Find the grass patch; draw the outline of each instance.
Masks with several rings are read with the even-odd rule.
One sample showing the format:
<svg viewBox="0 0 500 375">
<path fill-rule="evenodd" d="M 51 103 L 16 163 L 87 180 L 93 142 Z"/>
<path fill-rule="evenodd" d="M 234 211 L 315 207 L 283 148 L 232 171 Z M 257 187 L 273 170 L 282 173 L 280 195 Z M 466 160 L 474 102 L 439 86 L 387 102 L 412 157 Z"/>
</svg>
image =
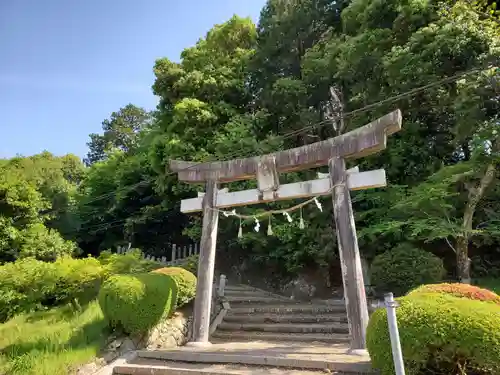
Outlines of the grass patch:
<svg viewBox="0 0 500 375">
<path fill-rule="evenodd" d="M 92 302 L 80 311 L 75 312 L 69 307 L 56 308 L 48 311 L 19 315 L 5 323 L 0 325 L 0 374 L 13 375 L 66 375 L 76 371 L 79 366 L 93 360 L 98 354 L 106 339 L 105 333 L 106 324 L 99 306 L 97 302 Z"/>
<path fill-rule="evenodd" d="M 500 279 L 496 279 L 491 278 L 487 279 L 478 279 L 476 283 L 480 287 L 488 289 L 495 292 L 495 293 L 500 294 Z"/>
</svg>

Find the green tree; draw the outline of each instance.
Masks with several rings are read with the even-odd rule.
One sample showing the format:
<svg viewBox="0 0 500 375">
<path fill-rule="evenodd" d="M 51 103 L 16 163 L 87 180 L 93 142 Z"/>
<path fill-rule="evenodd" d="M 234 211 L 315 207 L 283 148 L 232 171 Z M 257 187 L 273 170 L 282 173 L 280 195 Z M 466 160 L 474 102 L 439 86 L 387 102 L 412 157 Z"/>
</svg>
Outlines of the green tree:
<svg viewBox="0 0 500 375">
<path fill-rule="evenodd" d="M 105 119 L 102 123 L 103 135 L 92 133 L 90 136 L 91 141 L 87 143 L 89 151 L 85 160 L 86 165 L 90 165 L 100 160 L 104 160 L 113 149 L 118 149 L 127 152 L 131 151 L 137 146 L 138 140 L 138 136 L 141 130 L 151 125 L 152 118 L 152 114 L 148 112 L 144 109 L 131 104 L 130 103 L 116 112 L 113 112 L 109 119 Z"/>
<path fill-rule="evenodd" d="M 53 258 L 64 253 L 73 253 L 74 245 L 65 241 L 60 233 L 67 235 L 75 229 L 72 220 L 72 214 L 73 200 L 77 185 L 84 177 L 84 166 L 76 156 L 70 154 L 62 157 L 57 157 L 47 152 L 29 157 L 17 157 L 5 160 L 0 166 L 0 262 L 11 261 L 23 256 L 33 256 L 42 259 Z"/>
<path fill-rule="evenodd" d="M 228 146 L 232 147 L 232 154 L 240 149 L 255 147 L 258 143 L 255 139 L 257 135 L 253 130 L 253 124 L 262 120 L 265 114 L 251 113 L 252 93 L 247 81 L 249 60 L 253 57 L 256 40 L 256 30 L 251 20 L 234 17 L 223 24 L 214 26 L 194 47 L 188 48 L 181 53 L 181 63 L 175 63 L 167 59 L 161 59 L 156 62 L 154 69 L 156 79 L 153 87 L 154 93 L 160 97 L 159 114 L 159 126 L 152 143 L 150 154 L 151 163 L 159 176 L 159 189 L 168 195 L 167 209 L 178 208 L 178 201 L 193 189 L 183 184 L 178 184 L 177 179 L 168 170 L 168 161 L 175 158 L 198 161 L 222 158 L 228 150 Z"/>
<path fill-rule="evenodd" d="M 460 161 L 455 164 L 445 166 L 422 183 L 409 190 L 405 196 L 393 201 L 392 210 L 377 223 L 365 229 L 365 233 L 376 234 L 403 231 L 411 238 L 426 242 L 444 240 L 452 251 L 456 254 L 457 276 L 462 282 L 470 283 L 470 270 L 469 247 L 472 240 L 483 242 L 488 239 L 499 239 L 500 231 L 500 218 L 493 208 L 493 201 L 488 205 L 481 205 L 490 196 L 498 197 L 498 193 L 494 188 L 498 181 L 498 170 L 500 142 L 498 113 L 500 109 L 498 80 L 500 76 L 494 68 L 470 79 L 465 79 L 457 85 L 458 94 L 455 109 L 459 120 L 457 129 Z M 467 126 L 460 122 L 465 121 Z M 466 147 L 465 153 L 462 147 Z"/>
<path fill-rule="evenodd" d="M 485 5 L 462 1 L 457 2 L 360 0 L 336 2 L 325 0 L 269 0 L 262 11 L 258 28 L 249 20 L 235 16 L 223 24 L 216 25 L 192 47 L 183 50 L 179 63 L 165 58 L 155 61 L 153 92 L 160 98 L 157 112 L 129 121 L 122 108 L 103 123 L 104 135 L 92 135 L 87 163 L 91 164 L 80 187 L 77 206 L 80 220 L 79 243 L 95 252 L 127 239 L 154 252 L 165 244 L 183 240 L 181 232 L 197 238 L 200 234 L 200 217 L 179 214 L 179 201 L 193 196 L 196 188 L 179 182 L 169 168 L 169 159 L 180 159 L 200 162 L 250 156 L 311 143 L 335 134 L 330 124 L 323 119 L 330 86 L 339 87 L 344 102 L 346 130 L 356 128 L 396 108 L 403 111 L 403 130 L 390 138 L 386 151 L 358 161 L 362 170 L 385 168 L 389 184 L 388 189 L 353 193 L 353 198 L 361 249 L 365 256 L 371 257 L 392 247 L 404 237 L 434 246 L 449 243 L 458 252 L 459 278 L 467 280 L 463 259 L 471 242 L 481 247 L 498 245 L 495 229 L 499 194 L 496 186 L 498 105 L 498 79 L 489 71 L 440 84 L 393 101 L 388 98 L 487 64 L 498 56 L 498 25 Z M 272 219 L 274 237 L 253 233 L 244 221 L 246 235 L 237 240 L 238 221 L 221 220 L 219 231 L 219 249 L 229 261 L 240 262 L 245 258 L 254 264 L 270 266 L 276 275 L 292 275 L 309 266 L 325 269 L 334 261 L 336 242 L 331 226 L 331 206 L 327 204 L 323 213 L 304 209 L 307 229 L 303 230 L 278 218 Z M 312 179 L 314 171 L 282 175 L 282 182 Z M 230 184 L 231 191 L 255 187 L 255 180 Z M 257 206 L 237 209 L 250 215 L 270 207 Z M 380 101 L 384 103 L 352 115 L 348 113 Z M 289 207 L 293 201 L 271 204 L 272 208 Z M 5 230 L 7 240 L 12 242 L 18 232 Z M 296 132 L 284 138 L 277 135 Z"/>
<path fill-rule="evenodd" d="M 322 91 L 312 95 L 325 101 L 329 86 L 334 85 L 342 89 L 347 112 L 442 79 L 472 68 L 483 66 L 498 54 L 498 28 L 495 22 L 480 15 L 474 6 L 466 2 L 449 3 L 441 9 L 433 2 L 409 2 L 392 1 L 384 4 L 374 1 L 353 1 L 342 13 L 343 29 L 341 33 L 325 38 L 308 51 L 303 60 L 303 78 L 310 92 Z M 462 128 L 473 129 L 491 116 L 492 111 L 485 117 L 480 108 L 488 94 L 484 92 L 474 105 L 459 83 L 452 82 L 419 92 L 415 95 L 378 106 L 372 110 L 345 118 L 348 128 L 359 126 L 397 106 L 401 108 L 404 116 L 402 132 L 390 138 L 387 151 L 361 161 L 360 168 L 369 169 L 384 166 L 391 185 L 417 185 L 446 165 L 452 165 L 471 154 L 467 133 Z M 378 253 L 398 242 L 400 236 L 391 230 L 392 237 L 384 236 L 383 242 L 368 234 L 371 226 L 387 215 L 400 196 L 398 188 L 390 188 L 390 193 L 379 191 L 357 193 L 356 213 L 361 234 L 361 245 L 365 252 Z M 466 86 L 472 83 L 477 75 L 466 79 Z M 467 112 L 466 107 L 475 106 L 479 110 Z M 474 98 L 479 91 L 472 88 Z"/>
</svg>

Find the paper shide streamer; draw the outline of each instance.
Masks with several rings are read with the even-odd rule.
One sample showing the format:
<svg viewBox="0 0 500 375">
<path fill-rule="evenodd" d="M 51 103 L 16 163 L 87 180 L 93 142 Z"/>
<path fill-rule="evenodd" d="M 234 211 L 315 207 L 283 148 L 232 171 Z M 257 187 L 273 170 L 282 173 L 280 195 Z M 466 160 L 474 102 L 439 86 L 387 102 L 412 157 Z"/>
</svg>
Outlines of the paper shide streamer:
<svg viewBox="0 0 500 375">
<path fill-rule="evenodd" d="M 299 208 L 300 212 L 298 226 L 300 230 L 305 229 L 305 222 L 303 216 L 303 207 L 310 203 L 314 203 L 319 211 L 323 213 L 322 205 L 316 197 L 291 208 L 285 210 L 271 211 L 251 216 L 243 215 L 238 214 L 234 209 L 230 211 L 216 210 L 221 212 L 226 217 L 234 216 L 239 218 L 238 238 L 243 238 L 243 230 L 242 226 L 243 222 L 243 219 L 253 219 L 254 223 L 254 231 L 259 233 L 260 229 L 260 223 L 258 217 L 268 216 L 267 236 L 275 235 L 272 228 L 272 214 L 282 214 L 289 223 L 293 223 L 293 217 L 289 214 Z"/>
<path fill-rule="evenodd" d="M 303 218 L 303 211 L 301 206 L 300 211 L 299 228 L 300 229 L 304 229 L 305 227 L 305 226 Z"/>
<path fill-rule="evenodd" d="M 274 234 L 272 230 L 271 221 L 272 216 L 270 214 L 269 219 L 267 233 L 268 236 L 272 236 Z"/>
<path fill-rule="evenodd" d="M 259 232 L 260 228 L 260 223 L 256 217 L 254 217 L 255 221 L 255 226 L 254 228 L 255 232 Z"/>
</svg>

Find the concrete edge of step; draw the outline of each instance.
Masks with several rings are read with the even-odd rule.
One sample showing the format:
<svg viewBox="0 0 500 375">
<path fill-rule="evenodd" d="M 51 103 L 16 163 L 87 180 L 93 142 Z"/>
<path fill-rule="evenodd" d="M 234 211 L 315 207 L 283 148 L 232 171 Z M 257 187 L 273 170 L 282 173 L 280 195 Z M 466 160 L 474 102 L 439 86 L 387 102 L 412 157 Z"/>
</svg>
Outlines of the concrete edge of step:
<svg viewBox="0 0 500 375">
<path fill-rule="evenodd" d="M 359 362 L 337 361 L 331 361 L 323 359 L 297 358 L 289 358 L 277 356 L 267 355 L 233 354 L 229 353 L 208 353 L 198 352 L 155 350 L 157 351 L 137 351 L 138 358 L 171 361 L 206 363 L 231 364 L 236 364 L 254 366 L 270 366 L 284 368 L 292 368 L 314 370 L 325 370 L 341 372 L 362 373 L 369 373 L 373 370 L 369 361 Z"/>
<path fill-rule="evenodd" d="M 291 298 L 281 295 L 271 292 L 255 287 L 247 285 L 243 286 L 242 287 L 241 285 L 242 289 L 234 289 L 234 291 L 239 291 L 237 290 L 246 291 L 254 291 L 262 293 L 267 296 L 282 300 L 288 300 Z"/>
<path fill-rule="evenodd" d="M 330 306 L 334 306 L 345 305 L 345 302 L 346 303 L 344 298 L 340 299 L 325 299 L 327 300 L 321 299 L 313 299 L 310 301 L 314 304 Z M 374 298 L 367 298 L 367 303 L 369 312 L 372 312 L 380 308 L 381 306 L 385 306 L 383 300 L 381 303 L 381 300 Z"/>
<path fill-rule="evenodd" d="M 222 301 L 222 308 L 214 319 L 210 325 L 209 329 L 209 333 L 210 335 L 214 333 L 219 325 L 222 323 L 226 315 L 230 309 L 230 303 L 226 301 Z"/>
<path fill-rule="evenodd" d="M 234 369 L 214 369 L 210 368 L 206 369 L 191 369 L 168 365 L 164 366 L 154 365 L 145 365 L 131 364 L 117 367 L 117 375 L 242 375 L 241 369 L 234 371 Z M 260 375 L 265 371 L 265 367 L 258 366 L 258 368 L 248 367 L 242 365 L 244 368 L 244 374 L 254 374 L 256 369 Z M 316 370 L 294 369 L 292 374 L 303 374 L 306 370 L 308 374 L 325 374 L 325 370 Z M 377 373 L 372 372 L 368 373 L 352 372 L 338 372 L 336 370 L 334 374 L 341 375 L 372 375 Z M 282 368 L 282 374 L 291 374 L 290 369 Z M 329 370 L 327 374 L 333 374 Z"/>
<path fill-rule="evenodd" d="M 133 361 L 136 357 L 137 359 L 137 351 L 129 351 L 124 354 L 110 363 L 101 368 L 96 372 L 91 375 L 113 375 L 115 367 L 124 366 L 124 365 L 128 365 L 128 362 Z"/>
<path fill-rule="evenodd" d="M 347 314 L 340 312 L 335 312 L 320 314 L 308 312 L 305 312 L 293 314 L 286 314 L 274 312 L 269 313 L 263 312 L 255 313 L 251 315 L 247 314 L 234 314 L 228 313 L 224 318 L 224 322 L 241 323 L 261 324 L 266 323 L 288 323 L 292 324 L 296 323 L 300 324 L 315 323 L 313 324 L 326 323 L 348 323 Z"/>
<path fill-rule="evenodd" d="M 321 343 L 325 345 L 343 343 L 349 343 L 350 341 L 349 335 L 345 333 L 303 333 L 293 332 L 295 333 L 283 332 L 241 331 L 227 331 L 217 330 L 211 337 L 211 339 L 228 341 L 229 340 L 236 339 L 244 342 L 261 341 L 270 341 L 277 342 L 275 341 L 295 343 L 299 342 L 306 343 Z"/>
<path fill-rule="evenodd" d="M 306 324 L 282 322 L 276 323 L 277 322 L 268 323 L 267 322 L 261 323 L 223 322 L 218 325 L 219 329 L 226 331 L 248 331 L 271 332 L 280 332 L 287 333 L 291 332 L 302 333 L 311 333 L 315 332 L 322 333 L 344 332 L 349 333 L 349 327 L 347 322 L 305 323 Z M 214 332 L 209 333 L 213 334 Z"/>
<path fill-rule="evenodd" d="M 348 322 L 335 321 L 315 322 L 311 323 L 311 322 L 304 323 L 292 322 L 248 322 L 249 321 L 241 322 L 237 322 L 223 321 L 222 323 L 224 326 L 236 328 L 239 327 L 266 327 L 271 326 L 288 328 L 289 327 L 296 327 L 306 328 L 308 327 L 321 328 L 342 327 L 340 328 L 348 327 Z"/>
<path fill-rule="evenodd" d="M 257 295 L 259 296 L 249 295 L 232 295 L 230 296 L 224 296 L 222 300 L 237 303 L 250 303 L 254 302 L 259 303 L 270 303 L 268 302 L 275 303 L 295 303 L 295 301 L 289 299 L 285 299 L 277 298 L 272 296 L 264 295 L 266 296 Z"/>
<path fill-rule="evenodd" d="M 189 375 L 227 375 L 227 372 L 222 372 L 210 370 L 200 369 L 177 369 L 169 367 L 163 366 L 147 365 L 127 364 L 129 365 L 121 365 L 116 367 L 116 374 L 121 375 Z"/>
<path fill-rule="evenodd" d="M 240 305 L 232 306 L 231 310 L 231 314 L 237 315 L 238 314 L 261 313 L 273 313 L 277 314 L 292 313 L 326 314 L 344 313 L 345 315 L 346 311 L 345 308 L 341 308 L 336 306 L 318 305 L 282 305 L 280 306 L 270 305 L 250 306 Z"/>
</svg>

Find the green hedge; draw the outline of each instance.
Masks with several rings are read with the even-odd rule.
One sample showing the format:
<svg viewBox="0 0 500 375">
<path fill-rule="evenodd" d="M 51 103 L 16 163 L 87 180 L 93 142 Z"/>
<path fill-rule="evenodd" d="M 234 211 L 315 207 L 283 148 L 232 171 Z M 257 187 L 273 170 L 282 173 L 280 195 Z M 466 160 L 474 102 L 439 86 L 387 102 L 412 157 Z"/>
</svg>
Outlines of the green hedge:
<svg viewBox="0 0 500 375">
<path fill-rule="evenodd" d="M 68 257 L 63 257 L 52 263 L 45 262 L 30 258 L 26 258 L 0 266 L 0 321 L 4 321 L 17 314 L 64 304 L 69 302 L 78 304 L 85 303 L 97 296 L 99 287 L 104 277 L 104 271 L 99 262 L 95 258 L 75 259 Z"/>
<path fill-rule="evenodd" d="M 3 322 L 19 313 L 41 308 L 44 301 L 51 298 L 55 298 L 55 287 L 57 279 L 56 272 L 54 265 L 50 263 L 41 262 L 31 258 L 25 258 L 12 263 L 8 263 L 0 267 L 0 321 Z"/>
<path fill-rule="evenodd" d="M 491 303 L 455 297 L 447 294 L 433 293 L 419 293 L 398 299 L 401 306 L 397 309 L 398 325 L 407 375 L 436 374 L 458 374 L 460 366 L 468 374 L 483 375 L 500 374 L 500 306 Z M 367 332 L 367 345 L 374 368 L 381 370 L 381 375 L 394 375 L 393 363 L 385 309 L 380 309 L 373 313 L 370 319 Z"/>
<path fill-rule="evenodd" d="M 128 334 L 132 334 L 145 333 L 163 318 L 171 315 L 175 308 L 175 304 L 177 296 L 177 288 L 174 280 L 170 277 L 165 275 L 150 273 L 145 274 L 129 275 L 116 275 L 109 278 L 103 285 L 100 291 L 98 300 L 104 315 L 109 325 L 112 329 L 116 329 Z"/>
<path fill-rule="evenodd" d="M 153 273 L 159 273 L 163 275 L 167 275 L 172 277 L 176 283 L 178 290 L 177 303 L 177 307 L 182 306 L 191 301 L 196 295 L 196 291 L 197 279 L 195 275 L 183 268 L 179 267 L 165 267 L 153 271 Z"/>
<path fill-rule="evenodd" d="M 57 276 L 55 295 L 56 305 L 64 304 L 69 302 L 73 303 L 76 302 L 80 304 L 89 302 L 97 297 L 101 285 L 105 277 L 105 271 L 97 259 L 93 258 L 74 259 L 69 257 L 58 259 L 54 264 Z"/>
<path fill-rule="evenodd" d="M 439 293 L 452 295 L 456 297 L 495 303 L 500 305 L 500 296 L 494 292 L 490 290 L 467 284 L 455 283 L 442 283 L 440 284 L 436 284 L 424 285 L 413 290 L 407 295 L 414 295 L 426 293 Z"/>
<path fill-rule="evenodd" d="M 377 294 L 382 294 L 388 292 L 392 292 L 395 296 L 400 296 L 417 287 L 424 284 L 438 283 L 443 279 L 445 272 L 442 260 L 431 253 L 414 247 L 409 244 L 402 244 L 391 250 L 385 252 L 375 257 L 371 265 L 370 271 L 371 275 L 371 283 L 374 287 Z"/>
<path fill-rule="evenodd" d="M 98 259 L 90 257 L 81 259 L 75 259 L 68 256 L 59 258 L 54 262 L 46 262 L 30 258 L 25 258 L 0 266 L 0 322 L 5 321 L 17 314 L 46 308 L 71 303 L 77 306 L 84 304 L 97 297 L 100 286 L 105 279 L 115 274 L 146 273 L 162 266 L 159 263 L 142 259 L 140 251 L 133 251 L 123 255 L 103 252 Z"/>
</svg>

